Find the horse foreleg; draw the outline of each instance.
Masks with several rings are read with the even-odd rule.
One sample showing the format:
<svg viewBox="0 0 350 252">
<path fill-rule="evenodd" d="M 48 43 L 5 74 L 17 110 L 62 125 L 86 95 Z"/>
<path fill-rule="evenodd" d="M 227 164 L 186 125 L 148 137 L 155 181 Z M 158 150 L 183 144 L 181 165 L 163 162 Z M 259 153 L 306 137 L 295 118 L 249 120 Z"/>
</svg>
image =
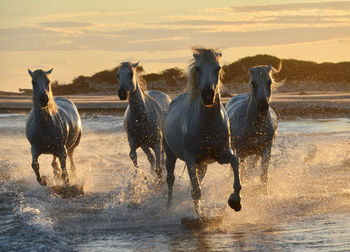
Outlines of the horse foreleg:
<svg viewBox="0 0 350 252">
<path fill-rule="evenodd" d="M 261 173 L 261 181 L 264 187 L 264 190 L 267 190 L 267 185 L 268 175 L 267 177 L 268 168 L 271 156 L 271 146 L 270 146 L 266 148 L 265 148 L 262 153 L 262 157 L 261 164 L 262 168 Z"/>
<path fill-rule="evenodd" d="M 233 170 L 234 176 L 234 183 L 233 185 L 234 191 L 230 196 L 228 202 L 229 206 L 236 211 L 240 211 L 242 207 L 240 201 L 241 201 L 240 196 L 241 185 L 239 175 L 239 161 L 238 157 L 234 155 L 232 150 L 229 146 L 223 151 L 221 152 L 219 156 L 217 161 L 221 164 L 223 164 L 230 163 Z"/>
<path fill-rule="evenodd" d="M 39 155 L 32 146 L 31 150 L 32 154 L 32 164 L 31 164 L 34 171 L 36 175 L 38 181 L 40 185 L 45 186 L 47 185 L 47 181 L 46 177 L 40 175 L 39 170 L 39 166 L 38 159 Z"/>
<path fill-rule="evenodd" d="M 155 171 L 160 181 L 161 179 L 162 181 L 162 172 L 160 158 L 161 160 L 161 148 L 160 143 L 158 143 L 153 146 L 153 149 L 155 153 L 156 163 Z"/>
<path fill-rule="evenodd" d="M 142 149 L 145 153 L 152 168 L 153 169 L 155 165 L 155 159 L 149 148 L 146 146 L 141 146 Z"/>
<path fill-rule="evenodd" d="M 67 152 L 65 148 L 62 148 L 61 152 L 59 154 L 59 159 L 62 171 L 62 178 L 65 185 L 65 186 L 69 186 L 69 180 L 68 173 L 66 168 L 66 164 Z"/>
<path fill-rule="evenodd" d="M 175 181 L 174 170 L 177 157 L 175 156 L 167 145 L 166 143 L 163 143 L 165 154 L 166 152 L 166 165 L 167 175 L 168 193 L 168 201 L 167 206 L 168 208 L 171 206 L 172 202 L 172 196 L 174 181 Z"/>
<path fill-rule="evenodd" d="M 188 168 L 188 171 L 192 187 L 192 197 L 194 204 L 194 210 L 196 215 L 199 216 L 200 216 L 200 208 L 201 190 L 199 180 L 197 172 L 197 169 L 199 165 L 192 162 L 186 161 L 186 164 Z"/>
<path fill-rule="evenodd" d="M 61 180 L 59 166 L 58 168 L 58 164 L 56 160 L 57 156 L 53 155 L 53 160 L 51 164 L 53 168 L 54 176 L 55 181 L 57 182 Z"/>
<path fill-rule="evenodd" d="M 130 150 L 129 155 L 135 167 L 138 167 L 137 160 L 137 156 L 136 149 L 135 145 L 132 140 L 129 139 L 129 144 Z"/>
<path fill-rule="evenodd" d="M 198 175 L 199 183 L 201 184 L 204 177 L 206 173 L 207 169 L 207 165 L 201 164 L 198 167 Z"/>
</svg>

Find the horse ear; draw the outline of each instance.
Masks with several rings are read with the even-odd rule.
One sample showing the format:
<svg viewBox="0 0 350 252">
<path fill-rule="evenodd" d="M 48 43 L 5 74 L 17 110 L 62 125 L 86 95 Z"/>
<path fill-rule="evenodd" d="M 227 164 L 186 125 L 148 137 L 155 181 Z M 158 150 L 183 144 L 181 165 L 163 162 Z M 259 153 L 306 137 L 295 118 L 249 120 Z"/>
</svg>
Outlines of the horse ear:
<svg viewBox="0 0 350 252">
<path fill-rule="evenodd" d="M 132 63 L 133 68 L 134 68 L 138 67 L 139 63 L 139 61 L 137 62 L 133 64 Z"/>
<path fill-rule="evenodd" d="M 29 73 L 32 78 L 33 76 L 33 72 L 29 69 L 28 68 L 28 73 Z"/>
<path fill-rule="evenodd" d="M 193 56 L 195 60 L 199 60 L 200 56 L 199 54 L 195 53 L 193 53 Z"/>
<path fill-rule="evenodd" d="M 51 69 L 50 70 L 45 72 L 47 75 L 51 74 L 53 70 L 53 68 Z"/>
<path fill-rule="evenodd" d="M 270 71 L 271 69 L 273 73 L 279 73 L 282 69 L 282 60 L 280 60 L 278 69 L 276 69 L 273 67 L 270 68 Z"/>
</svg>

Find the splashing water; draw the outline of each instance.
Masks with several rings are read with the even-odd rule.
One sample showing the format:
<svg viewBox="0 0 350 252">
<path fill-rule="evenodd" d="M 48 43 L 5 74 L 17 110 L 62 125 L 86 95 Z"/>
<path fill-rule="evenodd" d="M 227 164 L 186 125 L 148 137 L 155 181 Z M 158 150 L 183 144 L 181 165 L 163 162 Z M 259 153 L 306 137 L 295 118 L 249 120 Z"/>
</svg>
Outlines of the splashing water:
<svg viewBox="0 0 350 252">
<path fill-rule="evenodd" d="M 243 178 L 242 209 L 238 214 L 227 206 L 227 199 L 232 192 L 233 174 L 229 165 L 211 164 L 202 184 L 202 198 L 201 207 L 206 216 L 223 215 L 224 219 L 220 226 L 195 231 L 184 229 L 180 224 L 180 218 L 192 215 L 191 189 L 187 171 L 182 175 L 184 162 L 178 161 L 176 165 L 173 207 L 166 211 L 167 185 L 157 185 L 155 175 L 142 151 L 138 151 L 139 167 L 137 173 L 128 155 L 129 149 L 121 116 L 82 116 L 83 137 L 75 153 L 77 169 L 77 183 L 84 185 L 85 196 L 77 199 L 62 199 L 48 189 L 38 184 L 31 166 L 30 146 L 25 137 L 25 115 L 1 114 L 0 119 L 0 216 L 0 249 L 57 250 L 98 250 L 131 249 L 166 250 L 292 250 L 309 248 L 318 249 L 350 250 L 350 170 L 350 119 L 281 121 L 272 154 L 267 195 L 260 192 L 259 170 L 255 168 L 248 170 L 249 177 Z M 39 159 L 41 173 L 53 181 L 53 174 L 50 155 L 42 155 Z"/>
</svg>

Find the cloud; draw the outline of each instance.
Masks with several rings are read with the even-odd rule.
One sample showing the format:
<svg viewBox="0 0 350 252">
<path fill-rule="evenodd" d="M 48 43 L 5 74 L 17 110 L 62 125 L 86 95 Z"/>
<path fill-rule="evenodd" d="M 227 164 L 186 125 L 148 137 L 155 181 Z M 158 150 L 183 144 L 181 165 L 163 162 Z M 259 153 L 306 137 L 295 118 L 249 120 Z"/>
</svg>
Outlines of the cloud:
<svg viewBox="0 0 350 252">
<path fill-rule="evenodd" d="M 43 29 L 32 27 L 19 27 L 15 28 L 10 28 L 0 29 L 0 36 L 3 40 L 20 37 L 40 36 L 44 36 L 46 35 L 48 36 L 57 34 L 57 32 Z"/>
<path fill-rule="evenodd" d="M 72 28 L 77 27 L 79 28 L 84 27 L 88 27 L 93 25 L 93 23 L 85 22 L 67 21 L 58 21 L 54 22 L 42 22 L 38 24 L 43 27 L 54 28 Z"/>
<path fill-rule="evenodd" d="M 119 16 L 134 15 L 138 13 L 138 11 L 129 11 L 121 12 L 115 11 L 111 12 L 105 11 L 107 12 L 97 11 L 91 11 L 87 12 L 83 12 L 59 13 L 38 16 L 32 19 L 35 21 L 36 20 L 52 20 L 56 21 L 58 20 L 62 20 L 86 17 L 101 16 Z"/>
<path fill-rule="evenodd" d="M 155 22 L 128 22 L 119 20 L 111 23 L 96 23 L 74 19 L 88 16 L 125 15 L 131 15 L 139 12 L 85 12 L 55 14 L 37 17 L 41 20 L 30 27 L 23 27 L 4 29 L 0 29 L 0 50 L 4 51 L 9 50 L 83 50 L 144 51 L 187 50 L 191 45 L 200 44 L 213 47 L 266 46 L 293 44 L 334 39 L 346 39 L 350 33 L 350 2 L 339 1 L 335 2 L 303 3 L 273 5 L 243 6 L 200 10 L 191 15 L 155 17 Z"/>
<path fill-rule="evenodd" d="M 139 40 L 129 41 L 128 43 L 132 44 L 137 43 L 153 42 L 168 41 L 172 41 L 176 40 L 174 41 L 183 40 L 188 40 L 191 38 L 187 37 L 170 37 L 166 38 L 160 38 Z"/>
<path fill-rule="evenodd" d="M 302 3 L 293 3 L 281 4 L 259 5 L 252 5 L 238 6 L 222 8 L 202 9 L 197 12 L 204 13 L 232 13 L 243 12 L 245 13 L 254 12 L 270 11 L 274 12 L 283 11 L 287 11 L 294 10 L 292 11 L 309 10 L 338 10 L 342 11 L 346 10 L 350 10 L 350 1 L 328 1 L 326 2 Z"/>
<path fill-rule="evenodd" d="M 76 36 L 67 36 L 64 34 L 47 31 L 38 32 L 38 35 L 32 35 L 14 34 L 5 36 L 0 40 L 1 50 L 61 50 L 91 50 L 135 51 L 160 51 L 187 50 L 191 45 L 202 44 L 212 47 L 221 47 L 225 48 L 232 47 L 267 46 L 292 44 L 335 39 L 344 39 L 349 37 L 350 31 L 350 27 L 313 27 L 287 28 L 262 31 L 251 31 L 247 32 L 231 31 L 222 31 L 202 32 L 201 30 L 189 29 L 172 30 L 158 29 L 129 30 L 109 32 L 95 32 L 91 31 L 85 32 Z"/>
<path fill-rule="evenodd" d="M 207 19 L 203 17 L 199 17 L 195 20 L 190 20 L 186 19 L 177 21 L 163 22 L 151 23 L 162 27 L 166 27 L 166 26 L 175 28 L 176 27 L 200 27 L 209 28 L 221 26 L 227 26 L 229 25 L 234 26 L 270 24 L 288 24 L 289 26 L 294 25 L 303 24 L 301 25 L 309 24 L 313 26 L 320 24 L 337 24 L 350 23 L 350 13 L 349 15 L 335 16 L 326 16 L 304 15 L 292 15 L 270 16 L 266 16 L 262 19 L 248 20 L 223 20 L 219 18 L 217 20 Z"/>
</svg>

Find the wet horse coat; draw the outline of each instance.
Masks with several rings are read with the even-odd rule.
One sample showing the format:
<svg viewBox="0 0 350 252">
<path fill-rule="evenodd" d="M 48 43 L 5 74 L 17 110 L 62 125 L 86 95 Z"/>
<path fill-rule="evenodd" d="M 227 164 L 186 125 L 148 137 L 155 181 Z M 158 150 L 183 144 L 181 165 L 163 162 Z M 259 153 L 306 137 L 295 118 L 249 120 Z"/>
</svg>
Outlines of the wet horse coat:
<svg viewBox="0 0 350 252">
<path fill-rule="evenodd" d="M 174 172 L 175 163 L 177 158 L 185 161 L 187 166 L 192 188 L 192 198 L 194 202 L 194 209 L 196 214 L 200 216 L 200 206 L 201 190 L 200 185 L 205 175 L 207 169 L 207 165 L 216 161 L 221 164 L 230 163 L 234 172 L 234 192 L 230 197 L 228 202 L 231 207 L 237 211 L 241 209 L 239 192 L 241 188 L 238 171 L 238 158 L 234 156 L 230 146 L 230 142 L 229 119 L 220 100 L 220 86 L 221 68 L 219 60 L 222 54 L 214 49 L 194 48 L 193 50 L 194 62 L 190 65 L 189 74 L 189 92 L 177 96 L 170 104 L 165 122 L 164 135 L 164 147 L 166 154 L 166 161 L 168 192 L 168 208 L 171 204 L 172 200 L 172 191 L 175 179 Z"/>
<path fill-rule="evenodd" d="M 47 185 L 47 178 L 40 176 L 38 158 L 42 154 L 53 154 L 52 166 L 54 170 L 55 180 L 60 181 L 60 173 L 56 159 L 58 157 L 61 165 L 62 173 L 62 179 L 65 185 L 69 185 L 68 173 L 66 167 L 66 157 L 69 156 L 71 164 L 71 173 L 75 177 L 75 167 L 73 159 L 73 154 L 75 147 L 79 144 L 82 132 L 80 116 L 76 107 L 70 100 L 60 97 L 53 98 L 49 80 L 47 76 L 52 72 L 52 70 L 45 72 L 41 70 L 32 71 L 28 70 L 32 78 L 33 90 L 33 108 L 30 113 L 26 125 L 26 136 L 31 145 L 32 161 L 32 167 L 36 174 L 37 180 L 41 185 Z"/>
<path fill-rule="evenodd" d="M 229 115 L 231 128 L 231 142 L 232 146 L 240 160 L 241 164 L 240 167 L 243 167 L 243 162 L 245 158 L 252 156 L 254 166 L 257 160 L 256 157 L 261 157 L 261 180 L 266 190 L 267 178 L 267 172 L 271 154 L 271 150 L 274 138 L 277 131 L 277 117 L 274 111 L 269 105 L 271 94 L 271 86 L 273 83 L 272 73 L 280 72 L 270 65 L 268 66 L 258 66 L 250 68 L 249 73 L 251 76 L 250 86 L 251 84 L 251 93 L 238 95 L 234 97 L 227 103 L 226 108 L 227 114 Z"/>
<path fill-rule="evenodd" d="M 140 147 L 145 153 L 152 167 L 155 171 L 159 179 L 161 179 L 161 164 L 162 148 L 161 144 L 162 136 L 162 130 L 166 111 L 170 102 L 170 98 L 165 94 L 159 91 L 146 91 L 146 84 L 137 71 L 138 63 L 134 64 L 128 62 L 124 62 L 119 66 L 117 75 L 119 87 L 118 95 L 122 101 L 128 98 L 129 104 L 124 114 L 124 125 L 127 135 L 130 148 L 130 152 L 129 155 L 132 160 L 134 165 L 137 166 L 137 156 L 136 149 Z M 155 159 L 154 157 L 149 148 L 152 148 L 155 154 Z"/>
</svg>

